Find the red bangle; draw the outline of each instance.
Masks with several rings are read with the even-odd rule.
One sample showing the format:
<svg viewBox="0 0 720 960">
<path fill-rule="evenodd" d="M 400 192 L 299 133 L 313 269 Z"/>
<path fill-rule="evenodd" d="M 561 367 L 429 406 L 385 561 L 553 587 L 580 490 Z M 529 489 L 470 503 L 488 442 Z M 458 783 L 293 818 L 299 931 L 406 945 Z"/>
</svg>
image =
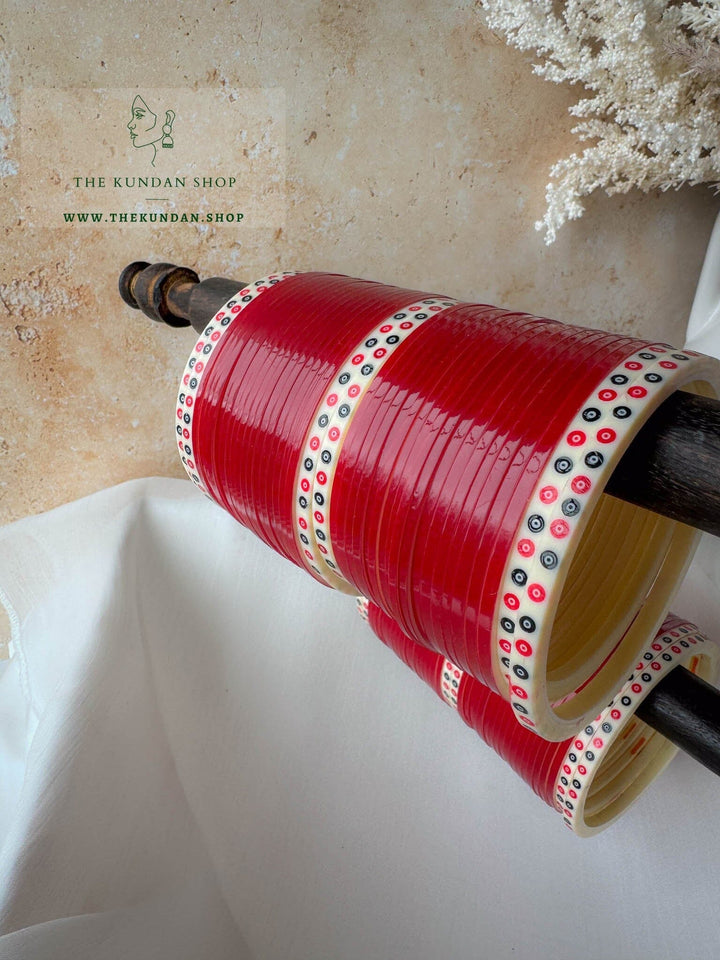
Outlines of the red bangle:
<svg viewBox="0 0 720 960">
<path fill-rule="evenodd" d="M 720 649 L 704 637 L 693 624 L 671 614 L 635 666 L 632 674 L 602 711 L 573 736 L 562 742 L 544 741 L 517 723 L 512 709 L 505 700 L 442 656 L 412 641 L 397 624 L 373 603 L 365 603 L 363 612 L 375 634 L 407 664 L 493 748 L 545 802 L 559 812 L 567 826 L 580 836 L 589 836 L 607 827 L 638 797 L 674 756 L 678 749 L 635 715 L 637 708 L 662 677 L 680 663 L 706 680 L 715 677 L 720 659 Z"/>
<path fill-rule="evenodd" d="M 693 550 L 694 535 L 688 528 L 601 494 L 612 470 L 638 429 L 668 394 L 679 387 L 713 394 L 719 363 L 693 353 L 475 304 L 453 304 L 445 298 L 334 275 L 277 275 L 244 288 L 207 326 L 185 371 L 178 404 L 179 446 L 189 473 L 205 491 L 285 557 L 303 565 L 321 582 L 369 596 L 413 638 L 509 698 L 518 719 L 548 739 L 563 740 L 606 702 L 658 626 Z M 433 312 L 396 341 L 407 311 L 419 320 L 424 303 Z M 361 391 L 355 396 L 340 393 L 351 383 Z M 373 368 L 351 380 L 356 366 Z"/>
</svg>

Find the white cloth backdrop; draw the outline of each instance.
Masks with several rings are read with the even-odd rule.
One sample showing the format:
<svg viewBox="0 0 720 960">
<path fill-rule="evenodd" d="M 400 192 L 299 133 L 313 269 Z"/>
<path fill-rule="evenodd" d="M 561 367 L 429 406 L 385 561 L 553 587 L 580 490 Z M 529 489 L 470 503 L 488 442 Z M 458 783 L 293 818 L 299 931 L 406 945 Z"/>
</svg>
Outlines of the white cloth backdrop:
<svg viewBox="0 0 720 960">
<path fill-rule="evenodd" d="M 183 481 L 152 480 L 129 483 L 0 530 L 0 584 L 13 626 L 13 656 L 0 670 L 0 958 L 43 960 L 133 958 L 160 960 L 436 960 L 440 958 L 680 960 L 720 954 L 720 780 L 681 755 L 619 822 L 597 838 L 581 841 L 479 739 L 372 635 L 349 598 L 328 591 L 273 553 Z M 720 633 L 720 550 L 708 537 L 674 608 Z M 692 318 L 705 350 L 720 353 L 720 321 L 702 330 L 707 312 Z"/>
</svg>

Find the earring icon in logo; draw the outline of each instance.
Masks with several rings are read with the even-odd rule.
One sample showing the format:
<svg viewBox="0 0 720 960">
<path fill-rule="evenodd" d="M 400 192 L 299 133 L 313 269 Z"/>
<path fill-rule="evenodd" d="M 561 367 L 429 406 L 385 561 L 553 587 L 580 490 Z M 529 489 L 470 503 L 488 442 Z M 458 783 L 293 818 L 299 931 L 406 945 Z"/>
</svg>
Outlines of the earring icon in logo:
<svg viewBox="0 0 720 960">
<path fill-rule="evenodd" d="M 174 147 L 174 142 L 171 135 L 173 122 L 175 118 L 175 114 L 172 110 L 168 110 L 166 113 L 165 123 L 162 128 L 163 134 L 161 141 L 161 148 L 170 148 L 170 149 Z"/>
</svg>

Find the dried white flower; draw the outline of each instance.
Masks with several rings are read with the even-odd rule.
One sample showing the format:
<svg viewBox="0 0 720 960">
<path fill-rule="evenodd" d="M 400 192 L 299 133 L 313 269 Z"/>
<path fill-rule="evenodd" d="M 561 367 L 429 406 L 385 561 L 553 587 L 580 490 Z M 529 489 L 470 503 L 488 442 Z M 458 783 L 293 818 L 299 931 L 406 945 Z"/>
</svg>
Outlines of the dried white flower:
<svg viewBox="0 0 720 960">
<path fill-rule="evenodd" d="M 520 50 L 533 50 L 542 61 L 533 67 L 536 73 L 554 82 L 580 82 L 593 94 L 570 107 L 570 113 L 581 119 L 572 132 L 590 145 L 553 165 L 546 191 L 547 211 L 535 228 L 545 230 L 546 243 L 552 243 L 559 228 L 569 220 L 579 218 L 584 210 L 582 199 L 599 187 L 609 194 L 623 193 L 635 186 L 645 191 L 720 180 L 720 0 L 693 0 L 689 2 L 654 0 L 517 0 L 480 0 L 490 28 Z"/>
</svg>

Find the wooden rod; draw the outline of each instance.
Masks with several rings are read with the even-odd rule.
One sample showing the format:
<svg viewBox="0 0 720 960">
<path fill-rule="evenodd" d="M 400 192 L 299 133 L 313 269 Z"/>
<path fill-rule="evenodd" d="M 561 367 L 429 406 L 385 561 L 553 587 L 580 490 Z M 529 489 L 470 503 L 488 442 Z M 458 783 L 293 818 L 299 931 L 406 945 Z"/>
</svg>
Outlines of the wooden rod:
<svg viewBox="0 0 720 960">
<path fill-rule="evenodd" d="M 720 696 L 718 690 L 682 666 L 677 666 L 656 686 L 637 709 L 636 715 L 653 728 L 716 774 L 720 776 Z"/>
<path fill-rule="evenodd" d="M 139 261 L 129 264 L 120 275 L 118 283 L 120 296 L 129 307 L 142 310 L 149 318 L 173 327 L 192 326 L 199 334 L 216 311 L 244 286 L 243 282 L 219 277 L 209 278 L 201 281 L 194 271 L 167 263 L 151 264 Z"/>
<path fill-rule="evenodd" d="M 640 430 L 611 476 L 605 491 L 614 496 L 720 537 L 720 401 L 677 391 L 661 404 Z"/>
</svg>

